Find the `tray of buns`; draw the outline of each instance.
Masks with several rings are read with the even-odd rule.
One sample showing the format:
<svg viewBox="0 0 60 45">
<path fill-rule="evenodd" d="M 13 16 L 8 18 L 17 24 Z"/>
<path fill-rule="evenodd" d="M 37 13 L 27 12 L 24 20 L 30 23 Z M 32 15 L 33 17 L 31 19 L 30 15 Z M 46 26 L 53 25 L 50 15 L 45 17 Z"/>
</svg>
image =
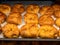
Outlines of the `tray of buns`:
<svg viewBox="0 0 60 45">
<path fill-rule="evenodd" d="M 55 41 L 53 40 L 57 41 L 58 40 L 59 42 L 60 36 L 60 11 L 59 13 L 60 9 L 60 5 L 56 4 L 52 4 L 54 3 L 50 1 L 38 1 L 40 2 L 36 1 L 19 1 L 21 2 L 17 1 L 8 1 L 4 2 L 1 2 L 0 5 L 0 40 L 16 40 L 23 41 L 21 40 L 30 41 L 28 40 L 32 41 L 30 40 L 34 41 L 35 40 L 42 41 L 46 40 L 44 41 L 49 41 L 50 39 L 50 41 L 52 40 Z"/>
</svg>

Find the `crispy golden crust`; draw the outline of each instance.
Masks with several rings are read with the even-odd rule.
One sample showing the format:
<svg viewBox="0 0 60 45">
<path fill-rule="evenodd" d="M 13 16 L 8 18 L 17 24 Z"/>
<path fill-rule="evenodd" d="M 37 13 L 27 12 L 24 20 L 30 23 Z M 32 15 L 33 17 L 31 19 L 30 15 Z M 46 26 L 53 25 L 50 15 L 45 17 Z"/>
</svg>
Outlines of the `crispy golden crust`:
<svg viewBox="0 0 60 45">
<path fill-rule="evenodd" d="M 54 16 L 58 18 L 60 18 L 60 10 L 56 10 L 58 11 L 54 11 Z"/>
<path fill-rule="evenodd" d="M 39 11 L 41 15 L 51 15 L 49 16 L 53 15 L 53 8 L 50 6 L 45 6 L 41 7 L 40 11 Z"/>
<path fill-rule="evenodd" d="M 38 15 L 36 14 L 30 13 L 26 13 L 24 16 L 24 20 L 26 23 L 37 24 L 38 24 Z"/>
<path fill-rule="evenodd" d="M 34 4 L 31 4 L 27 6 L 26 11 L 29 13 L 35 13 L 35 14 L 39 12 L 40 7 L 38 5 Z"/>
<path fill-rule="evenodd" d="M 3 35 L 8 38 L 17 38 L 19 35 L 19 30 L 17 26 L 18 25 L 12 24 L 6 24 L 3 28 L 2 26 Z"/>
<path fill-rule="evenodd" d="M 0 12 L 0 24 L 2 24 L 6 19 L 6 15 Z"/>
<path fill-rule="evenodd" d="M 39 31 L 38 36 L 42 38 L 57 38 L 58 35 L 57 34 L 58 32 L 56 28 L 52 26 L 46 25 L 42 26 L 41 26 Z"/>
<path fill-rule="evenodd" d="M 60 38 L 60 30 L 58 30 L 58 35 Z"/>
<path fill-rule="evenodd" d="M 60 27 L 60 18 L 57 18 L 55 22 L 56 25 Z"/>
<path fill-rule="evenodd" d="M 56 4 L 54 5 L 52 5 L 53 11 L 54 9 L 54 14 L 53 15 L 58 18 L 60 17 L 60 5 Z"/>
<path fill-rule="evenodd" d="M 12 12 L 16 12 L 23 13 L 25 11 L 24 6 L 23 4 L 15 4 L 12 8 Z"/>
<path fill-rule="evenodd" d="M 2 33 L 2 28 L 0 24 L 0 33 Z"/>
<path fill-rule="evenodd" d="M 20 34 L 22 37 L 31 38 L 36 38 L 38 35 L 38 33 L 37 33 L 39 29 L 37 24 L 25 24 L 27 25 L 23 25 L 20 30 Z"/>
<path fill-rule="evenodd" d="M 56 4 L 52 6 L 53 10 L 55 11 L 60 10 L 60 5 Z"/>
<path fill-rule="evenodd" d="M 7 4 L 0 4 L 0 12 L 1 12 L 7 15 L 7 14 L 11 12 L 11 6 Z"/>
<path fill-rule="evenodd" d="M 9 23 L 17 24 L 21 24 L 22 22 L 22 15 L 21 17 L 20 13 L 15 12 L 13 13 L 12 13 L 8 16 L 7 21 Z"/>
<path fill-rule="evenodd" d="M 42 25 L 53 25 L 54 23 L 54 22 L 53 18 L 46 15 L 42 15 L 39 19 L 39 24 Z"/>
</svg>

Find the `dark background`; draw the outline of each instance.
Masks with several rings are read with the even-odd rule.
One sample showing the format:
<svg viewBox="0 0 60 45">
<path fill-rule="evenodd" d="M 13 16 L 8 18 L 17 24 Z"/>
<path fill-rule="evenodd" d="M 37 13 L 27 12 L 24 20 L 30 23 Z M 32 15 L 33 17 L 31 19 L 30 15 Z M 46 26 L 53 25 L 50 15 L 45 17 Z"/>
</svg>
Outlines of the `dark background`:
<svg viewBox="0 0 60 45">
<path fill-rule="evenodd" d="M 50 41 L 45 42 L 47 41 L 19 41 L 21 42 L 17 41 L 2 41 L 1 40 L 0 45 L 60 45 L 60 42 L 55 41 L 51 42 L 52 41 L 48 42 Z"/>
<path fill-rule="evenodd" d="M 2 1 L 51 1 L 55 3 L 56 4 L 60 4 L 60 0 L 0 0 L 0 4 Z"/>
</svg>

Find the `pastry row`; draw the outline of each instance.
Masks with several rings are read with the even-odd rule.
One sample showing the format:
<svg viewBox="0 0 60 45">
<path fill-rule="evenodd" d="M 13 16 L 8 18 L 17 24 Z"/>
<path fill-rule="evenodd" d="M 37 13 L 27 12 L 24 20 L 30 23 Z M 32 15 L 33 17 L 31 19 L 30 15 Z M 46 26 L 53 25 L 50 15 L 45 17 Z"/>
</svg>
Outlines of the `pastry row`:
<svg viewBox="0 0 60 45">
<path fill-rule="evenodd" d="M 40 13 L 42 15 L 50 15 L 48 16 L 54 15 L 56 17 L 60 17 L 60 5 L 56 4 L 49 6 L 40 6 L 36 4 L 32 4 L 24 6 L 24 5 L 20 3 L 21 4 L 16 4 L 12 6 L 8 4 L 0 4 L 0 12 L 1 12 L 7 15 L 8 14 L 12 12 L 17 12 L 21 14 L 22 13 L 25 11 L 28 13 L 36 13 L 34 14 Z"/>
<path fill-rule="evenodd" d="M 6 24 L 6 25 L 1 28 L 0 26 L 0 30 L 1 32 L 0 33 L 4 34 L 3 35 L 3 37 L 8 38 L 20 38 L 18 37 L 27 38 L 39 38 L 37 37 L 42 38 L 46 38 L 44 39 L 49 38 L 49 39 L 52 38 L 57 39 L 57 37 L 60 37 L 60 29 L 58 30 L 53 26 L 48 25 L 44 25 L 39 27 L 38 24 L 26 24 L 24 25 L 20 28 L 17 27 L 17 25 L 9 23 Z"/>
<path fill-rule="evenodd" d="M 10 13 L 11 14 L 7 16 L 0 12 L 0 24 L 2 24 L 6 21 L 8 23 L 16 24 L 17 25 L 21 25 L 22 23 L 22 19 L 23 17 L 23 21 L 27 24 L 39 24 L 40 26 L 45 25 L 53 25 L 56 24 L 59 28 L 60 26 L 60 18 L 52 19 L 54 18 L 48 15 L 43 15 L 39 17 L 37 16 L 39 15 L 31 13 L 27 13 L 22 17 L 23 16 L 19 13 L 18 12 Z"/>
</svg>

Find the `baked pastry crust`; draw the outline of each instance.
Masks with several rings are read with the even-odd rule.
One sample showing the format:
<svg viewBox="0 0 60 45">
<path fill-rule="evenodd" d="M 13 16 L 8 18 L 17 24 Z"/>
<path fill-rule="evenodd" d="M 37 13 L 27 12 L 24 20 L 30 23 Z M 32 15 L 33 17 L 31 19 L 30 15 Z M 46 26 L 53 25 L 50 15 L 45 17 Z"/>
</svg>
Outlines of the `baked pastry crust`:
<svg viewBox="0 0 60 45">
<path fill-rule="evenodd" d="M 42 25 L 53 25 L 54 23 L 54 22 L 53 18 L 47 15 L 44 15 L 40 16 L 39 20 L 39 24 Z"/>
<path fill-rule="evenodd" d="M 0 24 L 4 23 L 6 19 L 6 15 L 0 12 Z"/>
<path fill-rule="evenodd" d="M 58 18 L 60 18 L 60 10 L 56 10 L 58 11 L 54 11 L 54 16 Z"/>
<path fill-rule="evenodd" d="M 36 4 L 31 4 L 27 6 L 26 11 L 26 12 L 31 13 L 35 13 L 36 15 L 39 11 L 40 7 Z"/>
<path fill-rule="evenodd" d="M 58 30 L 58 37 L 60 37 L 60 30 Z"/>
<path fill-rule="evenodd" d="M 1 12 L 7 15 L 8 14 L 11 12 L 11 6 L 8 4 L 0 4 L 0 12 Z"/>
<path fill-rule="evenodd" d="M 21 4 L 15 4 L 12 8 L 12 12 L 16 12 L 23 13 L 25 11 L 24 6 L 24 5 L 20 3 Z"/>
<path fill-rule="evenodd" d="M 58 18 L 55 20 L 55 24 L 60 27 L 60 18 Z"/>
<path fill-rule="evenodd" d="M 19 30 L 17 26 L 18 25 L 12 24 L 8 24 L 10 23 L 6 24 L 3 28 L 2 26 L 2 29 L 4 37 L 9 38 L 18 38 L 19 34 Z"/>
<path fill-rule="evenodd" d="M 15 13 L 10 13 L 9 17 L 8 15 L 7 22 L 10 23 L 17 24 L 21 24 L 22 22 L 22 15 L 21 17 L 20 13 L 14 12 Z"/>
<path fill-rule="evenodd" d="M 30 13 L 26 13 L 24 16 L 24 20 L 26 23 L 33 24 L 38 24 L 38 15 L 36 14 Z"/>
<path fill-rule="evenodd" d="M 27 25 L 23 25 L 20 30 L 20 35 L 24 38 L 37 38 L 38 37 L 38 33 L 37 33 L 39 29 L 37 24 L 25 24 Z"/>
<path fill-rule="evenodd" d="M 52 5 L 53 10 L 55 11 L 60 10 L 60 5 L 56 4 L 54 5 Z"/>
<path fill-rule="evenodd" d="M 39 12 L 40 12 L 41 15 L 49 15 L 49 16 L 53 15 L 53 8 L 50 6 L 45 6 L 41 7 Z"/>
<path fill-rule="evenodd" d="M 2 28 L 0 24 L 0 35 L 2 32 Z"/>
<path fill-rule="evenodd" d="M 41 38 L 57 38 L 58 35 L 57 34 L 58 32 L 56 28 L 52 26 L 48 25 L 43 25 L 45 26 L 41 26 L 39 32 L 38 31 L 38 36 Z"/>
</svg>

